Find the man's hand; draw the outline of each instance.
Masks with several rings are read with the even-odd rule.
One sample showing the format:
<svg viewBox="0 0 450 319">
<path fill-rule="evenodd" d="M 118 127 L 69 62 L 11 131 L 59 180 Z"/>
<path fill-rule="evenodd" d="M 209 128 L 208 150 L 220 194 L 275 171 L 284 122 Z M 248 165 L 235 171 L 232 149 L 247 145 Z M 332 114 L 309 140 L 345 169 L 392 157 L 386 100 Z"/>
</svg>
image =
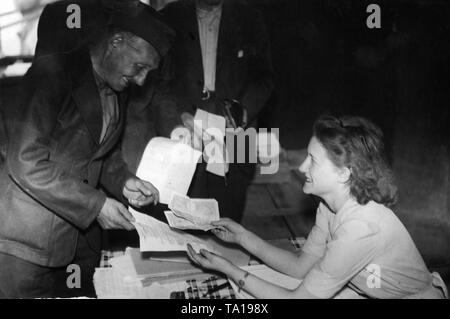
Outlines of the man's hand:
<svg viewBox="0 0 450 319">
<path fill-rule="evenodd" d="M 149 182 L 134 177 L 127 180 L 123 189 L 123 195 L 128 201 L 131 205 L 136 207 L 145 206 L 151 203 L 155 205 L 159 202 L 159 191 Z"/>
<path fill-rule="evenodd" d="M 111 198 L 107 198 L 102 208 L 100 213 L 97 218 L 97 220 L 103 229 L 120 229 L 133 230 L 135 227 L 130 223 L 135 221 L 133 217 L 123 204 Z"/>
<path fill-rule="evenodd" d="M 206 133 L 199 129 L 194 129 L 194 118 L 189 112 L 185 112 L 181 115 L 181 119 L 184 125 L 176 126 L 171 133 L 170 138 L 173 140 L 178 141 L 182 143 L 190 146 L 198 151 L 202 151 L 202 134 Z"/>
</svg>

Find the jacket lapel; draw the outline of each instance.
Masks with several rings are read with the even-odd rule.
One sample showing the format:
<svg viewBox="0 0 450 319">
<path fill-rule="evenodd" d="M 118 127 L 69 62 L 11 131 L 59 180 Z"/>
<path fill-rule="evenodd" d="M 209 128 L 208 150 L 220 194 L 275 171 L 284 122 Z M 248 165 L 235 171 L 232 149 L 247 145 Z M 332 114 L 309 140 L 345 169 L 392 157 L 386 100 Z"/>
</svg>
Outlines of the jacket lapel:
<svg viewBox="0 0 450 319">
<path fill-rule="evenodd" d="M 93 158 L 100 158 L 113 148 L 120 138 L 124 124 L 126 105 L 128 96 L 125 92 L 117 93 L 119 113 L 119 122 L 103 143 L 99 143 L 103 122 L 103 113 L 101 105 L 100 97 L 93 73 L 89 52 L 86 47 L 75 50 L 71 62 L 72 68 L 73 98 L 95 142 L 99 147 Z"/>
<path fill-rule="evenodd" d="M 96 144 L 99 144 L 99 141 L 102 128 L 102 110 L 100 98 L 94 77 L 89 54 L 86 46 L 75 51 L 72 56 L 73 58 L 71 62 L 72 69 L 71 73 L 72 79 L 72 92 L 73 98 L 84 120 L 92 137 Z"/>
<path fill-rule="evenodd" d="M 237 12 L 233 12 L 233 8 L 230 6 L 228 1 L 224 1 L 222 8 L 221 21 L 220 21 L 218 41 L 216 63 L 216 77 L 220 73 L 220 69 L 223 65 L 227 65 L 225 59 L 231 54 L 235 54 L 232 51 L 234 48 L 234 43 L 238 34 L 235 30 L 238 29 L 236 25 L 238 20 L 236 18 L 238 14 Z M 225 50 L 230 50 L 232 52 L 227 51 Z"/>
</svg>

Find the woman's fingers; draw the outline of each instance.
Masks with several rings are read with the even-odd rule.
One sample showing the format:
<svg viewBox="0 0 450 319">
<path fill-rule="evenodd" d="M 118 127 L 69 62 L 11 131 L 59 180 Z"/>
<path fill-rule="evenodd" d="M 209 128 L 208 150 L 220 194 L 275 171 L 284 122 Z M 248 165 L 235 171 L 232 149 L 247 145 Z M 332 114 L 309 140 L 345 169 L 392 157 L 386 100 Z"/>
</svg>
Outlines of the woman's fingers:
<svg viewBox="0 0 450 319">
<path fill-rule="evenodd" d="M 205 257 L 209 262 L 212 256 L 212 254 L 208 251 L 204 249 L 200 249 L 200 254 L 204 257 Z"/>
<path fill-rule="evenodd" d="M 189 243 L 187 246 L 188 247 L 188 251 L 187 251 L 189 256 L 193 261 L 202 266 L 205 267 L 208 260 L 204 255 L 200 253 L 201 254 L 196 253 L 195 251 Z"/>
<path fill-rule="evenodd" d="M 197 255 L 196 253 L 190 244 L 187 244 L 187 253 L 189 257 L 193 262 L 197 264 L 201 264 L 199 260 L 197 259 Z"/>
<path fill-rule="evenodd" d="M 224 227 L 233 223 L 236 223 L 229 218 L 222 218 L 217 221 L 214 221 L 210 223 L 214 226 L 224 226 Z"/>
<path fill-rule="evenodd" d="M 192 253 L 192 249 L 190 245 L 191 244 L 187 244 L 187 252 L 188 256 L 191 260 L 195 260 L 195 259 Z"/>
</svg>

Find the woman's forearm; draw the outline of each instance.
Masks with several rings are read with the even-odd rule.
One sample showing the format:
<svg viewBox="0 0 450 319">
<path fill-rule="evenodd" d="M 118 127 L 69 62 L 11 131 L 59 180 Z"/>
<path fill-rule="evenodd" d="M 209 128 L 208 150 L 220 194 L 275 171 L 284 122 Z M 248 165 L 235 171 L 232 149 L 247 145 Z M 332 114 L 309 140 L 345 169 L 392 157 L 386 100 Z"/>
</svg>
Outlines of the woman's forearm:
<svg viewBox="0 0 450 319">
<path fill-rule="evenodd" d="M 251 274 L 247 274 L 247 272 L 233 265 L 232 268 L 225 272 L 230 279 L 236 283 L 239 287 L 252 295 L 256 298 L 263 299 L 283 299 L 300 298 L 298 299 L 307 298 L 317 298 L 312 295 L 300 284 L 296 289 L 292 290 L 284 288 L 266 281 L 258 277 Z"/>
<path fill-rule="evenodd" d="M 302 262 L 303 258 L 289 251 L 277 247 L 271 244 L 254 234 L 249 232 L 242 241 L 241 244 L 248 252 L 259 259 L 268 266 L 278 271 L 299 279 L 302 279 L 312 267 L 313 262 L 309 260 L 305 263 Z"/>
</svg>

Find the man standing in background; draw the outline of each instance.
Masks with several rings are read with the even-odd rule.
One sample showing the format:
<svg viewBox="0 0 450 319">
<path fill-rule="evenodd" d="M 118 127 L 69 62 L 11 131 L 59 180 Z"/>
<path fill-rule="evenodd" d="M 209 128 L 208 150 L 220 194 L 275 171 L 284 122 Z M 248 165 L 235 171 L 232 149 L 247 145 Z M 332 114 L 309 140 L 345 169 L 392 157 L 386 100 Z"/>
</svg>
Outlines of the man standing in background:
<svg viewBox="0 0 450 319">
<path fill-rule="evenodd" d="M 181 0 L 169 4 L 161 11 L 178 35 L 171 50 L 168 64 L 172 74 L 169 84 L 170 89 L 177 98 L 180 111 L 193 116 L 197 108 L 219 115 L 223 115 L 225 100 L 233 100 L 236 107 L 247 114 L 247 123 L 251 126 L 255 126 L 258 113 L 270 97 L 273 87 L 273 77 L 269 41 L 261 13 L 246 5 L 233 0 L 226 1 L 218 0 Z M 224 178 L 206 171 L 206 163 L 199 163 L 188 194 L 190 197 L 207 198 L 215 198 L 218 202 L 221 216 L 226 216 L 239 221 L 242 217 L 245 204 L 247 188 L 253 176 L 255 168 L 255 163 L 236 163 L 236 155 Z M 245 128 L 245 123 L 235 118 L 236 126 Z"/>
</svg>

